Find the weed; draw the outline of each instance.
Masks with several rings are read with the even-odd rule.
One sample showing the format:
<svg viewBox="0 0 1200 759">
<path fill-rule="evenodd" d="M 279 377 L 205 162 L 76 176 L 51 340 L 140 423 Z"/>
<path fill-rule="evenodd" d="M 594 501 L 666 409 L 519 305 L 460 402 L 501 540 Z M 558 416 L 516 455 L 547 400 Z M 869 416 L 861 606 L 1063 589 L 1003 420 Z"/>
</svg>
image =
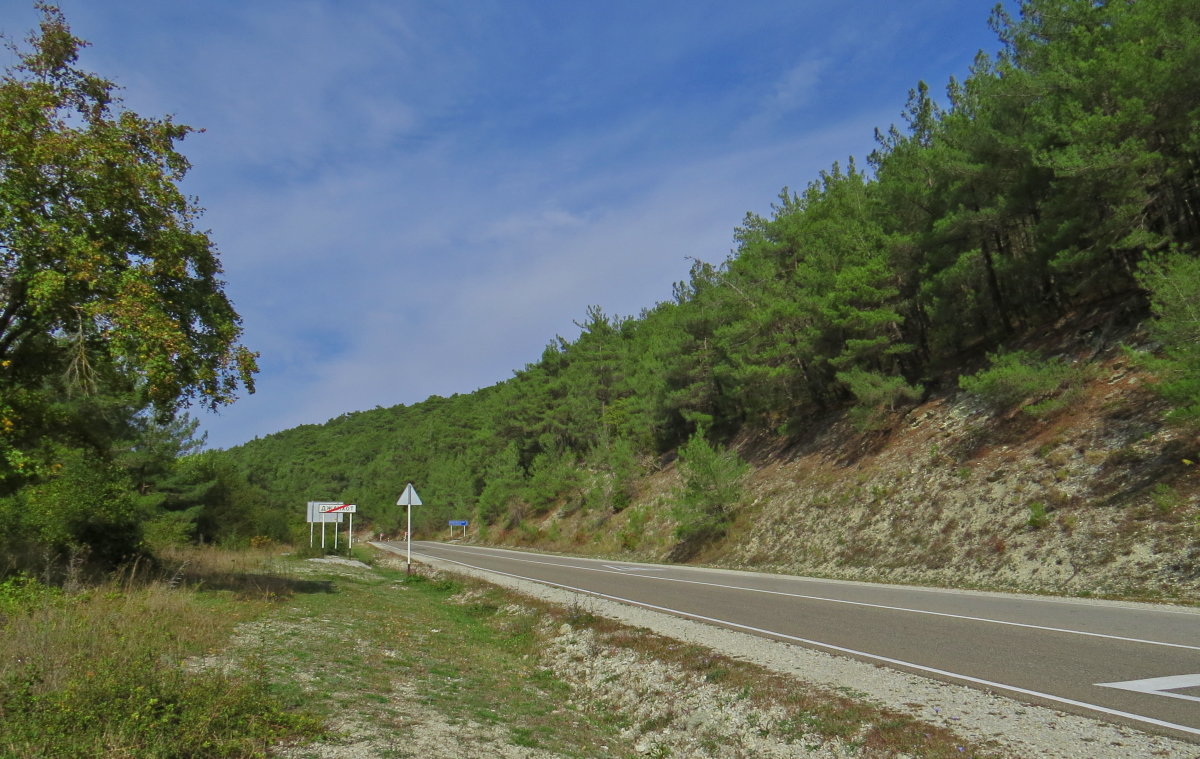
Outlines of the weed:
<svg viewBox="0 0 1200 759">
<path fill-rule="evenodd" d="M 519 727 L 513 727 L 511 730 L 511 741 L 514 745 L 531 748 L 537 748 L 542 746 L 534 736 L 534 732 L 531 728 Z"/>
<path fill-rule="evenodd" d="M 1172 487 L 1164 483 L 1158 483 L 1153 488 L 1150 495 L 1151 501 L 1157 513 L 1162 516 L 1167 516 L 1183 505 L 1184 501 L 1183 497 Z"/>
<path fill-rule="evenodd" d="M 1106 457 L 1105 464 L 1108 467 L 1114 468 L 1132 465 L 1141 462 L 1146 456 L 1133 444 L 1124 446 L 1113 451 Z"/>
<path fill-rule="evenodd" d="M 576 600 L 574 600 L 567 609 L 565 616 L 565 621 L 573 627 L 578 627 L 589 626 L 595 623 L 597 619 L 591 610 Z"/>
<path fill-rule="evenodd" d="M 1062 467 L 1070 460 L 1070 456 L 1069 452 L 1060 448 L 1055 450 L 1049 455 L 1045 457 L 1048 464 L 1055 467 Z"/>
<path fill-rule="evenodd" d="M 1033 529 L 1039 529 L 1046 526 L 1050 520 L 1045 503 L 1040 502 L 1033 502 L 1028 505 L 1029 515 L 1027 521 L 1027 525 Z"/>
<path fill-rule="evenodd" d="M 1098 466 L 1104 463 L 1108 455 L 1104 450 L 1089 449 L 1084 454 L 1084 458 L 1087 463 L 1092 466 Z"/>
</svg>

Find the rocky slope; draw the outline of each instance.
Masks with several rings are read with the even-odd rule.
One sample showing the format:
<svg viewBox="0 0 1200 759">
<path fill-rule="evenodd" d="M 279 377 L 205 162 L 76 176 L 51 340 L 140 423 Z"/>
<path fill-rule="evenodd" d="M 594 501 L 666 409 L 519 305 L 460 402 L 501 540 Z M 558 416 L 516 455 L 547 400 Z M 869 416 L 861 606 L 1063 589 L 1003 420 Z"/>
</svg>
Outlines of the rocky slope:
<svg viewBox="0 0 1200 759">
<path fill-rule="evenodd" d="M 1036 418 L 1018 406 L 995 412 L 950 382 L 922 404 L 895 415 L 886 431 L 861 433 L 842 417 L 813 423 L 810 434 L 801 440 L 739 439 L 737 449 L 753 465 L 740 503 L 733 505 L 734 523 L 724 540 L 704 547 L 690 560 L 717 565 L 834 577 L 1057 593 L 1200 601 L 1200 462 L 1200 438 L 1193 432 L 1163 424 L 1166 409 L 1147 386 L 1153 380 L 1140 370 L 1122 345 L 1140 341 L 1136 328 L 1114 334 L 1110 320 L 1098 309 L 1026 344 L 1088 368 L 1088 381 L 1065 396 L 1062 409 Z M 492 541 L 533 544 L 549 549 L 666 561 L 675 546 L 669 512 L 679 473 L 667 462 L 642 480 L 634 504 L 617 514 L 558 511 L 530 530 L 491 534 Z"/>
</svg>

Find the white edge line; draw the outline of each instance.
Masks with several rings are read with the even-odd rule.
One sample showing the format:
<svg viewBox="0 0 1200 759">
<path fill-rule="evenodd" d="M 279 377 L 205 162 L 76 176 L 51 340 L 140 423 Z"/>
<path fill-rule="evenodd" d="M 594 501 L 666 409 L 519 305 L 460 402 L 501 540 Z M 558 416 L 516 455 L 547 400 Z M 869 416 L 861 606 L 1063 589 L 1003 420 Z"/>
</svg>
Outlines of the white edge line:
<svg viewBox="0 0 1200 759">
<path fill-rule="evenodd" d="M 625 576 L 637 576 L 649 580 L 672 582 L 825 602 L 957 619 L 1023 628 L 1144 644 L 1200 651 L 1200 646 L 1144 639 L 1078 630 L 1030 624 L 1011 621 L 911 608 L 770 590 L 677 578 L 643 575 L 638 575 L 633 572 L 622 570 L 612 565 L 601 565 L 607 569 L 559 564 L 551 562 L 509 557 L 510 561 L 604 573 L 613 573 Z"/>
<path fill-rule="evenodd" d="M 553 582 L 475 566 L 463 562 L 430 555 L 426 555 L 430 558 L 455 564 L 472 569 L 555 587 L 679 616 L 753 632 L 917 670 L 976 684 L 1000 689 L 1140 722 L 1200 736 L 1199 729 L 1041 692 L 996 682 L 830 644 L 755 627 L 664 607 Z"/>
</svg>

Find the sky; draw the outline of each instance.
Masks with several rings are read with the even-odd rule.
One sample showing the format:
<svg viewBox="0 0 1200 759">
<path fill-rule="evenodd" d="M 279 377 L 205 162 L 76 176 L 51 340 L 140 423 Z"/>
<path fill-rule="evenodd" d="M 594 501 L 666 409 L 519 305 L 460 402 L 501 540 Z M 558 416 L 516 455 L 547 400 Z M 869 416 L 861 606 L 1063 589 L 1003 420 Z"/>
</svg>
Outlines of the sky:
<svg viewBox="0 0 1200 759">
<path fill-rule="evenodd" d="M 504 380 L 537 358 L 556 335 L 574 340 L 590 305 L 628 317 L 671 297 L 673 284 L 687 277 L 691 257 L 718 264 L 732 253 L 735 230 L 749 212 L 768 216 L 783 187 L 801 189 L 836 161 L 866 167 L 876 129 L 898 123 L 909 91 L 922 79 L 939 95 L 952 75 L 964 79 L 977 52 L 999 47 L 986 22 L 994 0 L 269 0 L 60 0 L 73 33 L 91 43 L 80 64 L 120 84 L 125 106 L 144 116 L 166 116 L 199 129 L 179 146 L 193 165 L 182 186 L 206 211 L 199 221 L 219 250 L 226 292 L 243 320 L 243 345 L 261 353 L 255 391 L 215 414 L 195 409 L 211 448 L 224 448 L 301 424 L 320 423 L 348 412 L 470 392 Z M 0 32 L 22 41 L 39 20 L 31 0 L 0 0 Z"/>
</svg>

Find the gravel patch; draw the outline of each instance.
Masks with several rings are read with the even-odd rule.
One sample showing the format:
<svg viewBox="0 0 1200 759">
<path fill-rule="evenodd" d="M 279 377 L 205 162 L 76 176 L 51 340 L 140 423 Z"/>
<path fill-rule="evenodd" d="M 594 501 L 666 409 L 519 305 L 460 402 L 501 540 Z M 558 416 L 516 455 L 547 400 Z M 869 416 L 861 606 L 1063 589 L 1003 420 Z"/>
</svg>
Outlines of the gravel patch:
<svg viewBox="0 0 1200 759">
<path fill-rule="evenodd" d="M 470 721 L 451 720 L 434 709 L 422 706 L 420 694 L 410 687 L 399 686 L 391 704 L 391 711 L 382 722 L 373 715 L 360 715 L 350 712 L 346 720 L 335 726 L 335 735 L 324 742 L 274 750 L 271 755 L 283 759 L 378 759 L 382 757 L 420 757 L 424 759 L 555 759 L 556 754 L 539 748 L 517 746 L 511 743 L 507 728 Z"/>
<path fill-rule="evenodd" d="M 752 704 L 730 689 L 706 682 L 704 678 L 626 648 L 605 646 L 591 630 L 562 625 L 545 653 L 555 673 L 572 684 L 578 702 L 586 708 L 619 710 L 631 717 L 633 725 L 622 733 L 640 755 L 732 759 L 786 759 L 794 756 L 809 759 L 841 759 L 864 756 L 860 746 L 812 733 L 794 734 L 787 710 L 776 706 L 765 708 Z"/>
<path fill-rule="evenodd" d="M 447 572 L 474 576 L 536 598 L 581 609 L 687 643 L 703 646 L 822 688 L 862 693 L 870 700 L 950 730 L 968 740 L 993 745 L 1006 754 L 1023 759 L 1128 759 L 1132 757 L 1161 757 L 1165 759 L 1200 759 L 1200 745 L 1148 734 L 1138 730 L 1019 701 L 959 685 L 946 683 L 854 660 L 527 581 L 477 571 L 423 556 L 421 562 Z M 667 744 L 668 737 L 658 736 L 643 742 L 647 755 L 659 744 L 672 748 L 677 756 L 689 756 L 686 743 Z M 571 638 L 578 633 L 568 631 L 558 648 L 587 644 Z M 805 756 L 840 756 L 837 746 L 826 746 L 827 754 L 804 753 Z M 770 752 L 745 756 L 771 756 Z M 647 671 L 643 662 L 636 669 Z M 710 707 L 698 705 L 700 711 Z"/>
<path fill-rule="evenodd" d="M 362 568 L 370 568 L 369 565 L 357 560 L 348 559 L 332 556 L 327 557 L 306 559 L 307 561 L 319 563 L 334 564 Z"/>
</svg>

